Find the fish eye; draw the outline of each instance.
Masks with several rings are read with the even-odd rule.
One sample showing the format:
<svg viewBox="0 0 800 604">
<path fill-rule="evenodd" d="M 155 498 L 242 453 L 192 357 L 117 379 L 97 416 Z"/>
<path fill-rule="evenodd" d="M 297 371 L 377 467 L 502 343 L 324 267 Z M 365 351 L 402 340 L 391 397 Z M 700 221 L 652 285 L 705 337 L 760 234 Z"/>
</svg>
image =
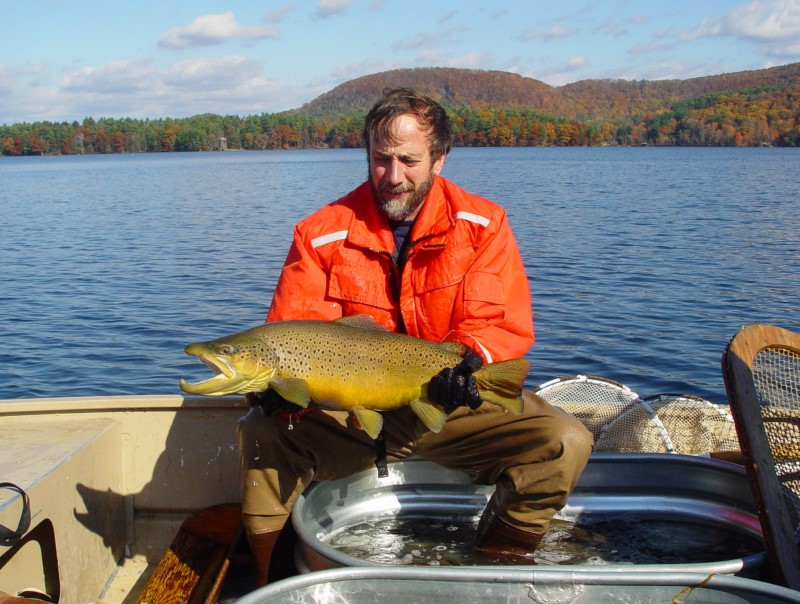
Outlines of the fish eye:
<svg viewBox="0 0 800 604">
<path fill-rule="evenodd" d="M 233 354 L 235 351 L 235 347 L 232 345 L 227 344 L 220 346 L 219 350 L 221 354 L 228 355 Z"/>
</svg>

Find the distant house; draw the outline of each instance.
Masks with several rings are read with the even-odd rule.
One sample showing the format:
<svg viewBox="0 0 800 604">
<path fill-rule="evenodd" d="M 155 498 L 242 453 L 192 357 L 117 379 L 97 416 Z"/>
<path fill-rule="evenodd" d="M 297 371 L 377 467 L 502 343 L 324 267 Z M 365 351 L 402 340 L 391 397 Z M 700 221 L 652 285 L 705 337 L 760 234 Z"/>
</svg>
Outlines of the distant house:
<svg viewBox="0 0 800 604">
<path fill-rule="evenodd" d="M 217 150 L 222 151 L 226 151 L 227 149 L 227 141 L 226 137 L 222 136 L 221 135 L 218 139 Z"/>
</svg>

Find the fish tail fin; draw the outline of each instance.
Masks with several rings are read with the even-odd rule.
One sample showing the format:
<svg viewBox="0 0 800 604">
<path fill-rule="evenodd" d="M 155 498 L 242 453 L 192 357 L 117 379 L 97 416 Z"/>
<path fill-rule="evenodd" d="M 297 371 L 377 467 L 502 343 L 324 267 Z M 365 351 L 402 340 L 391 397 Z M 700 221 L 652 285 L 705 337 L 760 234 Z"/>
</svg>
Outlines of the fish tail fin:
<svg viewBox="0 0 800 604">
<path fill-rule="evenodd" d="M 427 427 L 433 432 L 437 433 L 440 432 L 446 420 L 447 416 L 441 408 L 429 402 L 417 399 L 410 402 L 409 405 L 412 411 L 423 423 Z"/>
<path fill-rule="evenodd" d="M 530 368 L 530 363 L 523 359 L 512 359 L 484 365 L 474 372 L 481 400 L 500 406 L 517 415 L 521 414 L 523 409 L 523 401 L 521 395 L 524 382 Z"/>
</svg>

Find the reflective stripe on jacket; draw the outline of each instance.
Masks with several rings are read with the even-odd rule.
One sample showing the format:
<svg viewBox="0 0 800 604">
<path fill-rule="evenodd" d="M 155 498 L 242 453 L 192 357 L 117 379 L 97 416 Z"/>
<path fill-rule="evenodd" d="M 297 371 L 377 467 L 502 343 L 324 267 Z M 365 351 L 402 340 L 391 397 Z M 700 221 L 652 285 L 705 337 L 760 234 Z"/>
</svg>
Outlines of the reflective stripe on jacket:
<svg viewBox="0 0 800 604">
<path fill-rule="evenodd" d="M 521 258 L 504 210 L 498 205 L 467 192 L 438 175 L 411 230 L 402 272 L 393 259 L 395 244 L 389 223 L 376 206 L 368 181 L 344 197 L 324 207 L 295 225 L 294 238 L 276 288 L 266 321 L 297 319 L 333 319 L 366 313 L 392 332 L 405 329 L 405 333 L 431 341 L 460 340 L 481 354 L 487 362 L 522 357 L 534 341 L 532 312 L 528 281 Z"/>
</svg>

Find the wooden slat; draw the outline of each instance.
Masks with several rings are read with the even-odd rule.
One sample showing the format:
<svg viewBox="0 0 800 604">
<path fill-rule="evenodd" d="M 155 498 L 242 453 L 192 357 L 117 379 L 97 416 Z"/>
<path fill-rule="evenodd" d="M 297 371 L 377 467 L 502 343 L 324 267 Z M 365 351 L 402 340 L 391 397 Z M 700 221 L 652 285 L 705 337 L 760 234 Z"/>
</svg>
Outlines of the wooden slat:
<svg viewBox="0 0 800 604">
<path fill-rule="evenodd" d="M 212 604 L 217 601 L 233 553 L 242 533 L 241 507 L 237 504 L 222 504 L 205 509 L 190 517 L 183 523 L 180 530 L 139 595 L 136 604 Z"/>
<path fill-rule="evenodd" d="M 758 508 L 765 541 L 775 568 L 780 570 L 781 578 L 786 585 L 794 589 L 800 589 L 800 550 L 794 539 L 793 512 L 787 506 L 782 484 L 775 473 L 775 453 L 781 461 L 794 458 L 794 447 L 772 447 L 765 428 L 761 405 L 752 373 L 754 359 L 759 352 L 768 348 L 779 348 L 800 352 L 800 335 L 771 325 L 754 324 L 741 329 L 729 343 L 722 358 L 722 367 L 725 384 L 742 451 L 747 461 L 746 466 Z"/>
</svg>

